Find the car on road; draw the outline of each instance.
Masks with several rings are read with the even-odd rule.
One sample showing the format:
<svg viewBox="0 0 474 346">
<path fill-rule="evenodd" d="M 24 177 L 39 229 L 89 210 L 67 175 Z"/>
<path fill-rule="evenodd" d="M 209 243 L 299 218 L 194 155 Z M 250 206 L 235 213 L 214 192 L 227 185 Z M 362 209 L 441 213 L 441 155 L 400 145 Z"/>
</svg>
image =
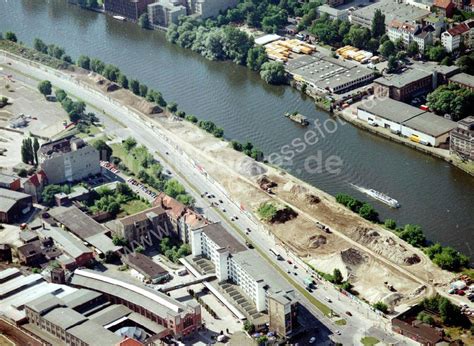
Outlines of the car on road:
<svg viewBox="0 0 474 346">
<path fill-rule="evenodd" d="M 337 335 L 341 335 L 341 332 L 338 330 L 336 330 L 335 333 Z"/>
<path fill-rule="evenodd" d="M 224 202 L 223 201 L 219 199 L 219 203 L 223 204 Z"/>
<path fill-rule="evenodd" d="M 297 272 L 293 272 L 293 273 L 296 277 L 298 275 Z"/>
<path fill-rule="evenodd" d="M 325 297 L 325 300 L 330 303 L 332 303 L 332 301 L 329 297 Z"/>
<path fill-rule="evenodd" d="M 224 208 L 221 209 L 223 210 L 221 211 L 226 212 L 226 209 Z"/>
<path fill-rule="evenodd" d="M 348 316 L 352 316 L 351 312 L 350 311 L 346 311 L 346 313 Z"/>
<path fill-rule="evenodd" d="M 247 232 L 251 232 L 251 229 L 250 228 L 246 228 Z"/>
<path fill-rule="evenodd" d="M 237 220 L 238 220 L 238 216 L 234 216 L 234 219 Z"/>
</svg>

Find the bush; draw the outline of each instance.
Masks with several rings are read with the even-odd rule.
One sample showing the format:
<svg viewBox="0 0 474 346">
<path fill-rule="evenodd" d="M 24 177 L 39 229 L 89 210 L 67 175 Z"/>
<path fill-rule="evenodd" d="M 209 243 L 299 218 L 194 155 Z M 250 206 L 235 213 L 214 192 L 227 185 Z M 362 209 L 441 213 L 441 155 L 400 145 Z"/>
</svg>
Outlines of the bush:
<svg viewBox="0 0 474 346">
<path fill-rule="evenodd" d="M 259 208 L 257 210 L 258 215 L 265 221 L 269 222 L 273 220 L 277 214 L 278 210 L 276 206 L 272 203 L 270 202 L 266 202 L 262 204 L 261 204 Z"/>
<path fill-rule="evenodd" d="M 373 305 L 374 308 L 384 313 L 387 313 L 388 311 L 388 307 L 385 303 L 378 301 L 380 302 L 378 302 L 374 304 Z"/>
<path fill-rule="evenodd" d="M 402 231 L 398 233 L 399 237 L 407 242 L 411 245 L 417 247 L 421 247 L 425 245 L 426 241 L 426 239 L 420 226 L 416 225 L 407 224 Z"/>
<path fill-rule="evenodd" d="M 391 230 L 395 230 L 396 228 L 396 221 L 392 219 L 386 219 L 384 222 L 385 227 Z"/>
</svg>

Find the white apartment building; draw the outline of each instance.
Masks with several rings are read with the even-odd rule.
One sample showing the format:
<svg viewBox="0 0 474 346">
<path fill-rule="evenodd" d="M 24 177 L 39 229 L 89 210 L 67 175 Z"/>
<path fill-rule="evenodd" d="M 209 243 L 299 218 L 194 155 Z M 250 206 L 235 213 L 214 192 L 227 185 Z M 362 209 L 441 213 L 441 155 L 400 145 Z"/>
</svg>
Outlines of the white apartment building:
<svg viewBox="0 0 474 346">
<path fill-rule="evenodd" d="M 415 41 L 418 45 L 420 51 L 424 51 L 427 45 L 431 44 L 433 41 L 431 32 L 427 30 L 423 30 L 422 26 L 419 24 L 413 24 L 406 22 L 403 23 L 394 19 L 388 26 L 388 37 L 392 42 L 396 42 L 401 39 L 405 46 L 408 46 L 411 42 Z"/>
<path fill-rule="evenodd" d="M 230 8 L 237 6 L 239 0 L 187 0 L 187 5 L 190 10 L 191 14 L 195 14 L 199 15 L 203 19 L 211 17 L 216 17 L 219 13 L 224 11 Z"/>
<path fill-rule="evenodd" d="M 459 49 L 462 41 L 466 48 L 470 48 L 474 47 L 474 19 L 470 19 L 446 31 L 441 34 L 441 43 L 449 53 Z"/>
<path fill-rule="evenodd" d="M 272 275 L 273 269 L 253 250 L 248 249 L 230 234 L 220 224 L 216 223 L 191 231 L 191 248 L 193 256 L 203 256 L 211 260 L 215 267 L 216 275 L 219 281 L 224 281 L 229 280 L 238 285 L 241 289 L 254 303 L 258 311 L 264 311 L 268 309 L 268 302 L 267 297 L 272 294 L 283 291 L 281 283 L 277 281 L 276 275 Z"/>
</svg>

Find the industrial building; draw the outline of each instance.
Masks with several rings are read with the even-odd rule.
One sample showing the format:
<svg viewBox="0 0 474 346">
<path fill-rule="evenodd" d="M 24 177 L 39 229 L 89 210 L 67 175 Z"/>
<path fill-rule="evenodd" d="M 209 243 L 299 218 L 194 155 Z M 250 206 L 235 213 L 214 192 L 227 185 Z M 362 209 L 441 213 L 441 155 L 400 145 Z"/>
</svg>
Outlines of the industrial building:
<svg viewBox="0 0 474 346">
<path fill-rule="evenodd" d="M 158 283 L 163 281 L 169 278 L 170 276 L 167 270 L 166 270 L 147 256 L 140 253 L 134 253 L 132 254 L 128 254 L 122 257 L 122 262 L 127 265 L 131 268 L 131 275 L 136 278 L 144 282 L 151 283 Z"/>
<path fill-rule="evenodd" d="M 127 282 L 122 279 L 118 280 L 104 273 L 79 269 L 74 272 L 71 283 L 75 287 L 83 288 L 102 293 L 106 298 L 109 303 L 124 305 L 134 312 L 152 322 L 162 327 L 162 335 L 166 335 L 165 329 L 170 334 L 177 338 L 192 334 L 197 331 L 201 324 L 201 314 L 200 305 L 192 300 L 186 303 L 182 303 L 169 297 L 165 294 L 143 286 L 138 286 L 131 282 Z"/>
<path fill-rule="evenodd" d="M 360 104 L 357 108 L 357 117 L 370 125 L 385 128 L 395 133 L 407 138 L 415 142 L 436 147 L 446 142 L 452 129 L 456 127 L 456 123 L 434 114 L 392 99 L 376 100 L 369 105 Z"/>
<path fill-rule="evenodd" d="M 433 86 L 433 72 L 424 71 L 419 69 L 410 69 L 402 73 L 378 78 L 374 82 L 374 93 L 377 97 L 382 98 L 388 97 L 398 101 L 406 101 L 412 98 L 432 90 Z"/>
<path fill-rule="evenodd" d="M 451 132 L 450 139 L 450 152 L 456 154 L 465 160 L 474 161 L 474 116 L 470 116 L 466 118 L 461 120 L 457 123 L 457 127 Z"/>
<path fill-rule="evenodd" d="M 0 188 L 0 222 L 7 223 L 12 223 L 19 220 L 23 216 L 27 214 L 31 210 L 32 206 L 32 196 L 24 193 L 2 188 Z"/>
<path fill-rule="evenodd" d="M 309 91 L 318 94 L 336 93 L 337 94 L 343 93 L 370 83 L 376 77 L 373 71 L 360 65 L 347 61 L 343 61 L 317 53 L 310 56 L 303 56 L 288 62 L 286 68 L 291 77 L 296 81 L 307 85 Z"/>
<path fill-rule="evenodd" d="M 396 0 L 382 0 L 367 6 L 356 10 L 351 13 L 350 20 L 352 24 L 358 24 L 364 27 L 371 28 L 372 21 L 376 10 L 379 9 L 385 16 L 385 24 L 387 26 L 395 19 L 405 22 L 419 22 L 432 13 L 428 10 L 427 10 L 409 5 Z"/>
<path fill-rule="evenodd" d="M 217 278 L 220 282 L 228 281 L 238 285 L 242 292 L 250 298 L 259 312 L 268 311 L 268 297 L 283 291 L 290 291 L 291 287 L 287 286 L 274 274 L 274 269 L 269 266 L 255 251 L 248 249 L 235 238 L 220 224 L 216 223 L 191 231 L 191 242 L 192 256 L 197 257 L 201 256 L 210 260 L 214 265 Z"/>
<path fill-rule="evenodd" d="M 70 207 L 58 207 L 54 208 L 49 211 L 51 218 L 46 220 L 54 226 L 56 225 L 64 228 L 71 232 L 80 239 L 94 248 L 99 255 L 103 255 L 109 251 L 117 253 L 121 250 L 121 247 L 114 245 L 111 238 L 106 235 L 110 233 L 109 230 L 76 207 L 72 206 Z"/>
<path fill-rule="evenodd" d="M 14 175 L 2 173 L 0 171 L 0 188 L 3 188 L 11 190 L 16 191 L 20 190 L 21 186 L 20 178 Z"/>
<path fill-rule="evenodd" d="M 474 77 L 471 75 L 464 73 L 459 73 L 449 78 L 448 81 L 451 84 L 456 84 L 463 88 L 468 89 L 474 92 Z"/>
<path fill-rule="evenodd" d="M 101 169 L 99 157 L 99 152 L 93 147 L 88 145 L 80 138 L 71 137 L 43 144 L 38 151 L 38 158 L 41 168 L 45 173 L 50 184 L 58 184 L 66 182 L 72 182 L 79 181 L 90 176 L 96 175 L 100 173 Z"/>
</svg>

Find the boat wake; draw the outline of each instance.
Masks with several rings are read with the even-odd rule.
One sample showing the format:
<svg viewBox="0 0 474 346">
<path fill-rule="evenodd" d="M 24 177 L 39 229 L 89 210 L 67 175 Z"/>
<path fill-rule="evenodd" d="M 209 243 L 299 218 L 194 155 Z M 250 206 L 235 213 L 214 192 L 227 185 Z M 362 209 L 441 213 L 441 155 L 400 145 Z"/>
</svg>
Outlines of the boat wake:
<svg viewBox="0 0 474 346">
<path fill-rule="evenodd" d="M 401 206 L 399 202 L 395 199 L 392 198 L 387 195 L 373 189 L 370 189 L 359 186 L 356 185 L 351 183 L 350 185 L 357 190 L 387 205 L 392 208 L 398 208 Z"/>
</svg>

